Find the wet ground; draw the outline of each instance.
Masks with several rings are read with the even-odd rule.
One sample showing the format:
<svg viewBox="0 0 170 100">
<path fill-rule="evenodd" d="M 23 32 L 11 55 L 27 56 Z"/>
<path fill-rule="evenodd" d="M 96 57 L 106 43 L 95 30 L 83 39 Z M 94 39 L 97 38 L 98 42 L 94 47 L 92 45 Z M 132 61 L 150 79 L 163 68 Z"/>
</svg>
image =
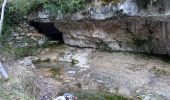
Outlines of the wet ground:
<svg viewBox="0 0 170 100">
<path fill-rule="evenodd" d="M 68 92 L 74 93 L 76 95 L 80 98 L 84 97 L 82 91 L 86 90 L 91 91 L 99 91 L 93 94 L 102 94 L 99 92 L 104 92 L 104 94 L 117 94 L 132 98 L 136 100 L 170 100 L 170 63 L 163 61 L 157 57 L 150 56 L 141 54 L 137 54 L 122 52 L 116 52 L 110 53 L 97 51 L 97 50 L 82 48 L 83 49 L 66 46 L 62 46 L 54 48 L 47 48 L 41 51 L 38 55 L 26 58 L 35 62 L 30 66 L 24 66 L 19 63 L 24 60 L 23 59 L 15 61 L 9 63 L 8 72 L 10 72 L 13 79 L 17 80 L 16 88 L 21 84 L 21 91 L 24 87 L 24 93 L 28 94 L 28 96 L 33 96 L 41 100 L 50 100 L 56 98 L 60 94 Z M 5 85 L 7 84 L 11 87 L 11 84 L 16 84 L 14 81 L 10 81 L 5 83 L 3 89 L 6 89 Z M 96 96 L 102 98 L 93 100 L 115 100 L 113 99 L 104 99 L 105 96 L 101 95 Z M 88 92 L 85 92 L 85 96 L 90 95 Z M 19 73 L 15 73 L 16 70 Z M 82 98 L 77 100 L 83 100 Z M 91 100 L 89 99 L 83 99 L 86 100 Z M 125 99 L 119 99 L 122 100 L 127 100 Z"/>
</svg>

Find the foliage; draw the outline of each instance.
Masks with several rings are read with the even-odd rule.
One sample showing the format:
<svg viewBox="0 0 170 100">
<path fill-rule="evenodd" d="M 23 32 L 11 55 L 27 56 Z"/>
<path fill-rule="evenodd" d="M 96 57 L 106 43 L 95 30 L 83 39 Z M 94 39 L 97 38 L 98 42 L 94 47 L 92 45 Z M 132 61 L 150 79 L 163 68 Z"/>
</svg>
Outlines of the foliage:
<svg viewBox="0 0 170 100">
<path fill-rule="evenodd" d="M 16 26 L 23 21 L 23 17 L 26 16 L 32 12 L 33 12 L 39 9 L 43 9 L 50 12 L 55 15 L 60 14 L 68 15 L 81 9 L 85 6 L 85 0 L 11 0 L 7 5 L 5 11 L 5 15 L 4 24 L 2 32 L 2 34 L 12 33 L 11 32 L 10 28 L 14 26 Z"/>
<path fill-rule="evenodd" d="M 17 12 L 23 14 L 27 14 L 31 12 L 32 11 L 36 10 L 36 9 L 41 7 L 46 1 L 47 0 L 12 0 L 10 3 L 10 4 L 9 8 L 10 12 Z"/>
<path fill-rule="evenodd" d="M 0 44 L 1 48 L 0 49 L 0 53 L 6 56 L 7 57 L 11 58 L 18 59 L 22 57 L 34 55 L 35 54 L 37 49 L 41 47 L 17 47 L 10 45 L 7 43 L 2 42 L 4 43 Z"/>
<path fill-rule="evenodd" d="M 167 71 L 165 69 L 161 69 L 154 67 L 150 69 L 151 73 L 152 71 L 156 77 L 159 77 L 167 75 Z"/>
<path fill-rule="evenodd" d="M 11 18 L 15 18 L 19 19 L 23 17 L 23 15 L 26 15 L 30 13 L 39 9 L 43 9 L 49 11 L 54 14 L 60 14 L 58 13 L 68 14 L 72 13 L 82 8 L 83 8 L 84 4 L 85 4 L 85 0 L 13 0 L 9 3 L 8 8 L 8 15 L 12 15 Z"/>
<path fill-rule="evenodd" d="M 21 22 L 19 21 L 22 21 L 23 17 L 24 16 L 32 12 L 33 11 L 34 11 L 42 6 L 45 2 L 45 0 L 12 0 L 12 1 L 8 3 L 7 8 L 5 14 L 5 24 L 7 24 L 11 26 L 11 25 L 15 25 Z"/>
<path fill-rule="evenodd" d="M 152 3 L 156 3 L 160 1 L 161 0 L 136 0 L 136 2 L 140 8 L 147 8 L 149 4 L 150 5 Z"/>
<path fill-rule="evenodd" d="M 18 100 L 35 100 L 35 98 L 30 97 L 19 91 L 8 91 L 1 89 L 0 90 L 0 99 L 3 100 L 15 100 L 13 99 Z"/>
<path fill-rule="evenodd" d="M 50 11 L 51 13 L 58 14 L 62 13 L 63 14 L 68 15 L 81 9 L 85 6 L 85 0 L 51 0 L 51 1 L 45 4 L 44 5 L 44 9 Z"/>
<path fill-rule="evenodd" d="M 104 3 L 112 3 L 110 2 L 114 3 L 117 3 L 123 1 L 121 0 L 100 0 Z"/>
<path fill-rule="evenodd" d="M 85 90 L 77 93 L 75 93 L 76 98 L 77 96 L 78 98 L 78 100 L 132 100 L 132 99 L 121 96 L 122 95 L 111 94 L 103 92 L 99 92 L 86 90 L 85 92 Z"/>
<path fill-rule="evenodd" d="M 14 51 L 14 56 L 15 54 L 16 58 L 24 57 L 29 55 L 31 51 L 27 50 L 29 49 L 25 47 L 20 48 L 22 47 L 18 48 L 17 47 Z"/>
</svg>

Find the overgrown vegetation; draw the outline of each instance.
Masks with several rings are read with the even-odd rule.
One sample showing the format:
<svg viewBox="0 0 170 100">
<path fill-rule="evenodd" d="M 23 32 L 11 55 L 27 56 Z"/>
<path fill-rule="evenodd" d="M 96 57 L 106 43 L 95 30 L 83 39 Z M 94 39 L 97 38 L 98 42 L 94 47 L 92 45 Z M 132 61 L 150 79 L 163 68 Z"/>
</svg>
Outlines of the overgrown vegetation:
<svg viewBox="0 0 170 100">
<path fill-rule="evenodd" d="M 161 69 L 154 67 L 150 69 L 151 73 L 152 71 L 156 77 L 159 77 L 167 75 L 167 71 L 165 69 Z"/>
<path fill-rule="evenodd" d="M 123 0 L 100 0 L 104 3 L 118 3 L 122 1 Z"/>
<path fill-rule="evenodd" d="M 33 52 L 36 52 L 36 48 L 30 47 L 32 48 L 26 47 L 17 47 L 19 48 L 15 48 L 13 51 L 15 58 L 19 58 L 27 56 L 33 55 Z"/>
<path fill-rule="evenodd" d="M 60 45 L 60 43 L 56 44 L 58 43 L 51 44 L 53 43 L 45 43 L 44 45 L 38 46 L 23 47 L 15 47 L 15 44 L 14 46 L 12 45 L 7 44 L 9 43 L 4 43 L 1 45 L 0 52 L 0 53 L 5 55 L 6 56 L 11 58 L 18 59 L 23 57 L 35 55 L 40 52 L 46 48 L 52 48 L 56 47 Z"/>
<path fill-rule="evenodd" d="M 86 2 L 84 1 L 86 0 L 51 0 L 51 1 L 44 4 L 44 10 L 45 8 L 48 12 L 49 11 L 54 14 L 63 14 L 67 16 L 72 13 L 77 11 L 83 8 L 84 8 Z"/>
<path fill-rule="evenodd" d="M 17 25 L 23 21 L 25 16 L 29 15 L 31 13 L 40 9 L 43 9 L 49 12 L 54 15 L 63 14 L 61 15 L 67 16 L 83 8 L 84 8 L 85 4 L 86 4 L 86 0 L 11 0 L 7 5 L 5 11 L 5 15 L 4 24 L 2 32 L 2 35 L 6 34 L 10 34 L 12 31 L 11 27 L 17 26 Z"/>
<path fill-rule="evenodd" d="M 78 97 L 78 100 L 132 100 L 132 99 L 124 97 L 124 96 L 113 94 L 103 92 L 99 92 L 86 90 L 87 91 L 82 91 L 74 94 L 76 95 L 74 96 Z"/>
<path fill-rule="evenodd" d="M 23 93 L 21 93 L 18 91 L 9 91 L 11 92 L 1 89 L 0 90 L 0 99 L 3 100 L 36 100 L 36 99 L 32 97 L 32 98 L 28 96 Z"/>
<path fill-rule="evenodd" d="M 148 5 L 152 4 L 156 4 L 158 2 L 162 0 L 136 0 L 136 2 L 140 8 L 147 8 L 148 6 Z"/>
<path fill-rule="evenodd" d="M 18 59 L 22 57 L 33 55 L 33 54 L 36 50 L 36 48 L 30 47 L 32 48 L 26 47 L 22 47 L 12 48 L 11 46 L 8 45 L 4 46 L 2 49 L 1 47 L 0 53 L 6 56 L 6 57 L 15 58 L 13 59 Z"/>
</svg>

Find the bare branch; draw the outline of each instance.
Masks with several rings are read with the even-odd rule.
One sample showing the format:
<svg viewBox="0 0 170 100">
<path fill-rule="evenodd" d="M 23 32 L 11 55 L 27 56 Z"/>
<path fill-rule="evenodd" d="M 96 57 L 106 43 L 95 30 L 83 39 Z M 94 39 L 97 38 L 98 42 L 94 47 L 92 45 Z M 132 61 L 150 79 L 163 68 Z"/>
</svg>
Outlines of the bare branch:
<svg viewBox="0 0 170 100">
<path fill-rule="evenodd" d="M 0 24 L 0 37 L 1 35 L 2 29 L 4 17 L 5 5 L 6 7 L 7 0 L 4 0 L 3 4 L 2 5 L 1 15 Z"/>
</svg>

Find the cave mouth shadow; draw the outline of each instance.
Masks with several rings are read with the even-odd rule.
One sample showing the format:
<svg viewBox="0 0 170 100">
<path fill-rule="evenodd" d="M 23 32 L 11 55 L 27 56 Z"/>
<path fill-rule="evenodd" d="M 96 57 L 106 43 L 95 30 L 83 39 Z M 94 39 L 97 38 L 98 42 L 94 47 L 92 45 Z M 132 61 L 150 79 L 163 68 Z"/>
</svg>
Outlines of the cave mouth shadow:
<svg viewBox="0 0 170 100">
<path fill-rule="evenodd" d="M 49 40 L 54 41 L 58 41 L 63 43 L 64 41 L 63 42 L 63 37 L 62 32 L 59 31 L 54 25 L 54 23 L 50 22 L 37 22 L 31 21 L 30 20 L 29 25 L 34 27 L 35 29 L 36 27 L 36 31 L 37 29 L 39 33 L 43 34 L 49 38 Z"/>
</svg>

